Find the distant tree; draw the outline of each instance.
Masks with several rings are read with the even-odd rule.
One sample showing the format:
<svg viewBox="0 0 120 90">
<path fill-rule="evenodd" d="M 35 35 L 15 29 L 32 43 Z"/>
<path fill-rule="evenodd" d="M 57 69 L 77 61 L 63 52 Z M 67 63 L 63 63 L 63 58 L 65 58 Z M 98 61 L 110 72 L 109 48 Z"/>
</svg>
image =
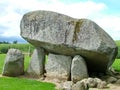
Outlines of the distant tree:
<svg viewBox="0 0 120 90">
<path fill-rule="evenodd" d="M 9 42 L 7 41 L 4 41 L 0 42 L 0 44 L 9 44 Z"/>
<path fill-rule="evenodd" d="M 12 42 L 14 43 L 12 44 L 17 44 L 17 40 L 16 40 Z"/>
</svg>

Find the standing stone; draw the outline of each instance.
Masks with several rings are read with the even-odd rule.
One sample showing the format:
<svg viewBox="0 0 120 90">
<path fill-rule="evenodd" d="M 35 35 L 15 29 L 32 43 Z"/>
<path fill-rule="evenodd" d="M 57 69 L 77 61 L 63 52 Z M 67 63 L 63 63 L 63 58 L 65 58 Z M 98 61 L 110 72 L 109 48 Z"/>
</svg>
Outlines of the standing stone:
<svg viewBox="0 0 120 90">
<path fill-rule="evenodd" d="M 98 25 L 94 22 L 90 20 L 86 19 L 77 19 L 58 13 L 49 11 L 45 11 L 39 10 L 41 11 L 36 11 L 30 12 L 24 15 L 21 21 L 21 26 L 20 24 L 21 32 L 21 36 L 33 45 L 37 47 L 42 47 L 46 50 L 52 53 L 56 53 L 64 55 L 68 55 L 72 56 L 76 55 L 80 55 L 85 58 L 89 71 L 94 72 L 106 72 L 113 63 L 117 54 L 118 49 L 113 39 Z"/>
<path fill-rule="evenodd" d="M 73 59 L 72 61 L 71 70 L 71 80 L 74 82 L 76 82 L 88 77 L 87 65 L 86 65 L 85 61 L 80 55 L 76 55 Z"/>
<path fill-rule="evenodd" d="M 7 76 L 18 76 L 24 74 L 24 56 L 20 50 L 16 49 L 9 49 L 9 51 L 7 53 L 6 58 L 4 63 L 3 72 L 2 70 L 2 75 Z"/>
<path fill-rule="evenodd" d="M 36 77 L 37 78 L 43 76 L 45 69 L 44 71 L 45 57 L 45 53 L 43 48 L 36 48 L 33 53 L 29 66 L 27 72 L 31 77 Z"/>
<path fill-rule="evenodd" d="M 50 78 L 54 78 L 62 80 L 68 80 L 70 77 L 70 72 L 72 59 L 71 56 L 59 55 L 51 54 L 51 52 L 48 56 L 48 60 L 45 67 L 46 71 L 46 76 Z"/>
</svg>

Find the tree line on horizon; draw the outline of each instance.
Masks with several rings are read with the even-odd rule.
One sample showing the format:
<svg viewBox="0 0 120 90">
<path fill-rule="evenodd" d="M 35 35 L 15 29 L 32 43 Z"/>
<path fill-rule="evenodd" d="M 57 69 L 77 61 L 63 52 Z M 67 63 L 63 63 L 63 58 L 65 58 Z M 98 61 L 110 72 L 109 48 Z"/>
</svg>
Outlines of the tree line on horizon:
<svg viewBox="0 0 120 90">
<path fill-rule="evenodd" d="M 11 44 L 10 42 L 6 41 L 2 41 L 2 43 L 0 40 L 0 44 Z M 17 44 L 19 42 L 16 40 L 15 39 L 12 43 L 13 44 Z"/>
</svg>

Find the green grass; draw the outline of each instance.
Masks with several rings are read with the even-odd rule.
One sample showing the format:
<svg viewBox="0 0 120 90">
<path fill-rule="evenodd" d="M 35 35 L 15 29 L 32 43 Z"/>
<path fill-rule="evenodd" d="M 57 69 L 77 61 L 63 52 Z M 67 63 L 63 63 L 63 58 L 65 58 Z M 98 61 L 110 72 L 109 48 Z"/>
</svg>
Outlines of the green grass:
<svg viewBox="0 0 120 90">
<path fill-rule="evenodd" d="M 120 40 L 116 40 L 115 42 L 117 46 L 120 46 Z"/>
<path fill-rule="evenodd" d="M 112 66 L 115 70 L 120 72 L 120 59 L 116 59 Z"/>
<path fill-rule="evenodd" d="M 34 80 L 20 78 L 16 78 L 6 77 L 1 77 L 0 80 L 0 90 L 55 90 L 55 85 L 50 83 L 42 82 Z"/>
<path fill-rule="evenodd" d="M 26 55 L 24 61 L 24 70 L 26 71 L 28 66 L 31 59 L 32 58 Z"/>
<path fill-rule="evenodd" d="M 119 58 L 120 60 L 120 40 L 119 40 L 115 41 L 115 42 L 118 47 L 118 53 L 117 58 Z"/>
<path fill-rule="evenodd" d="M 4 61 L 6 54 L 0 54 L 0 75 L 2 72 Z"/>
</svg>

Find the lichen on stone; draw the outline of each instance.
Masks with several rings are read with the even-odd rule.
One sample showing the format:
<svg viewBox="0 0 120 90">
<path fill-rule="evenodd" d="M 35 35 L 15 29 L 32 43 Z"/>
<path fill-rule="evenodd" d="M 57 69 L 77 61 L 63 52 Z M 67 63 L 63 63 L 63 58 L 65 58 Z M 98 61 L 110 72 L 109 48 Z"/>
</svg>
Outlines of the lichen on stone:
<svg viewBox="0 0 120 90">
<path fill-rule="evenodd" d="M 80 29 L 84 20 L 83 19 L 79 19 L 79 20 L 75 22 L 75 27 L 74 31 L 73 38 L 72 42 L 74 43 L 74 41 L 76 41 L 78 39 L 77 34 L 78 33 L 80 32 Z"/>
</svg>

